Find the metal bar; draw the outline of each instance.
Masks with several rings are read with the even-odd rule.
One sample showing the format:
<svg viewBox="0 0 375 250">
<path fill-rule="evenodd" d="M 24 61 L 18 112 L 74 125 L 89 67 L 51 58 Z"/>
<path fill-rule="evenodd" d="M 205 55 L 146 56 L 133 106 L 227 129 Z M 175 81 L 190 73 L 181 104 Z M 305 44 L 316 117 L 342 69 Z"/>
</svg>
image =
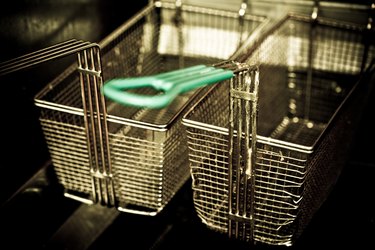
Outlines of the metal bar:
<svg viewBox="0 0 375 250">
<path fill-rule="evenodd" d="M 83 50 L 87 49 L 98 45 L 92 43 L 76 40 L 72 40 L 66 41 L 43 49 L 21 56 L 2 63 L 0 65 L 0 76 L 31 67 L 49 61 L 71 55 Z"/>
<path fill-rule="evenodd" d="M 245 72 L 243 78 L 242 82 L 244 85 L 244 91 L 253 94 L 254 98 L 251 100 L 244 99 L 246 103 L 244 113 L 246 124 L 245 123 L 246 128 L 244 138 L 245 136 L 245 147 L 243 151 L 244 155 L 244 194 L 243 193 L 244 211 L 243 216 L 249 218 L 250 226 L 250 234 L 249 232 L 250 241 L 252 241 L 254 236 L 254 217 L 253 219 L 254 211 L 254 183 L 255 163 L 253 160 L 254 152 L 256 152 L 255 144 L 256 140 L 256 122 L 254 128 L 254 122 L 257 118 L 256 115 L 257 95 L 256 88 L 252 86 L 255 82 L 249 74 L 253 74 L 253 72 Z M 247 213 L 247 208 L 249 202 L 250 203 L 250 207 L 249 216 Z M 250 138 L 250 133 L 252 133 L 252 138 Z M 242 238 L 245 239 L 245 234 Z M 244 227 L 246 225 L 244 222 Z M 250 184 L 250 191 L 249 189 Z"/>
<path fill-rule="evenodd" d="M 238 27 L 239 33 L 239 42 L 238 47 L 240 47 L 241 46 L 243 41 L 242 40 L 242 35 L 244 31 L 244 17 L 246 13 L 248 6 L 247 0 L 243 0 L 240 6 L 240 8 L 238 12 L 239 17 L 238 19 L 239 23 Z"/>
<path fill-rule="evenodd" d="M 235 125 L 237 121 L 237 126 L 234 127 L 237 131 L 237 146 L 236 148 L 237 158 L 236 165 L 237 163 L 236 174 L 236 215 L 240 214 L 241 193 L 242 165 L 241 167 L 242 157 L 242 124 L 243 126 L 242 117 L 242 106 L 241 99 L 236 98 L 235 100 L 237 103 L 237 109 L 234 110 L 235 114 L 235 121 L 234 119 Z M 240 83 L 241 74 L 240 74 L 236 82 L 236 86 L 234 87 L 241 91 L 242 87 Z M 239 223 L 240 222 L 236 221 L 236 238 L 238 238 Z"/>
<path fill-rule="evenodd" d="M 310 111 L 311 93 L 312 83 L 312 79 L 313 65 L 314 55 L 313 51 L 314 47 L 314 43 L 313 42 L 315 38 L 315 27 L 318 19 L 319 9 L 319 1 L 315 0 L 313 10 L 311 16 L 312 21 L 311 24 L 309 34 L 309 38 L 308 59 L 308 66 L 306 83 L 305 98 L 305 107 L 304 118 L 309 121 Z"/>
<path fill-rule="evenodd" d="M 106 172 L 108 177 L 110 177 L 105 180 L 109 181 L 109 199 L 110 197 L 109 204 L 111 205 L 115 205 L 115 196 L 114 185 L 112 177 L 112 166 L 109 145 L 109 139 L 107 118 L 107 114 L 105 98 L 103 95 L 100 95 L 100 99 L 102 110 L 101 115 L 102 113 L 102 121 L 104 137 L 103 141 L 104 143 L 104 149 L 105 157 L 107 165 L 106 166 L 107 172 Z M 98 49 L 96 52 L 97 71 L 102 72 L 101 65 L 101 61 L 100 52 Z M 99 89 L 103 84 L 103 78 L 98 76 L 97 81 L 98 79 Z"/>
<path fill-rule="evenodd" d="M 249 147 L 248 142 L 249 144 L 249 136 L 248 132 L 249 126 L 249 122 L 251 118 L 248 111 L 249 107 L 248 102 L 249 104 L 249 100 L 245 99 L 242 99 L 239 101 L 244 102 L 244 110 L 240 109 L 239 115 L 244 116 L 243 118 L 245 121 L 243 125 L 244 125 L 244 136 L 243 149 L 239 152 L 243 152 L 243 157 L 243 163 L 241 171 L 242 176 L 241 177 L 241 183 L 243 182 L 242 186 L 243 186 L 242 202 L 243 207 L 242 216 L 246 216 L 247 198 L 247 179 L 246 172 L 248 157 Z M 241 82 L 241 88 L 245 92 L 250 92 L 250 87 L 246 81 L 246 77 L 248 72 L 244 72 L 241 76 L 241 77 L 239 85 Z M 243 227 L 242 241 L 243 240 L 245 240 L 246 236 L 246 223 L 242 223 Z M 242 132 L 241 134 L 241 139 L 242 137 Z"/>
<path fill-rule="evenodd" d="M 361 73 L 365 73 L 364 72 L 366 69 L 366 64 L 368 57 L 368 53 L 371 41 L 371 36 L 373 36 L 375 32 L 374 33 L 374 29 L 375 9 L 375 0 L 370 1 L 372 2 L 368 11 L 368 20 L 364 36 L 363 35 L 363 40 L 364 48 L 361 66 Z"/>
<path fill-rule="evenodd" d="M 322 7 L 326 7 L 334 9 L 358 10 L 367 10 L 369 7 L 363 4 L 351 3 L 336 2 L 332 1 L 321 1 L 320 4 Z M 282 1 L 278 0 L 252 0 L 253 5 L 268 4 L 273 4 L 271 5 L 278 4 L 287 4 L 292 5 L 309 6 L 313 6 L 314 4 L 314 0 L 307 1 L 305 0 L 286 0 Z"/>
<path fill-rule="evenodd" d="M 230 103 L 229 124 L 229 128 L 228 149 L 228 179 L 229 183 L 228 202 L 228 209 L 229 215 L 233 214 L 232 202 L 233 196 L 232 198 L 233 184 L 233 174 L 232 176 L 233 170 L 233 147 L 234 141 L 233 143 L 234 135 L 234 123 L 233 125 L 234 117 L 233 111 L 234 105 L 234 101 L 231 97 L 230 99 Z M 230 218 L 228 224 L 228 229 L 229 237 L 231 237 L 232 233 L 232 221 Z M 230 89 L 233 89 L 233 77 L 230 81 Z"/>
<path fill-rule="evenodd" d="M 79 76 L 81 88 L 81 95 L 83 107 L 84 117 L 84 123 L 86 134 L 86 140 L 87 146 L 88 156 L 90 163 L 90 172 L 93 173 L 96 171 L 92 168 L 91 161 L 92 157 L 91 144 L 90 136 L 88 136 L 89 126 L 88 118 L 86 114 L 88 113 L 87 110 L 87 103 L 86 99 L 85 88 L 83 72 L 79 70 Z M 94 178 L 93 174 L 91 174 L 92 186 L 92 198 L 94 203 L 98 202 L 97 201 L 95 182 L 95 178 Z M 82 62 L 80 54 L 77 55 L 78 64 L 79 68 L 83 68 L 82 66 Z"/>
<path fill-rule="evenodd" d="M 84 110 L 85 124 L 89 154 L 90 164 L 90 170 L 92 181 L 92 192 L 94 202 L 98 202 L 104 205 L 113 206 L 115 203 L 115 195 L 111 171 L 112 171 L 110 160 L 109 143 L 107 122 L 106 117 L 107 116 L 106 109 L 105 100 L 103 96 L 99 95 L 100 91 L 100 87 L 103 83 L 101 73 L 100 50 L 93 48 L 80 53 L 79 58 L 80 68 L 83 68 L 80 72 L 81 92 Z M 88 74 L 82 75 L 87 71 L 92 72 L 97 72 L 94 74 Z"/>
<path fill-rule="evenodd" d="M 259 74 L 257 68 L 249 68 L 247 70 L 239 71 L 235 78 L 230 81 L 230 110 L 229 115 L 228 162 L 229 167 L 228 178 L 229 182 L 228 205 L 229 209 L 228 220 L 228 231 L 230 237 L 246 239 L 249 235 L 251 241 L 253 240 L 254 226 L 254 189 L 256 146 L 257 120 L 257 99 L 259 79 Z M 250 224 L 250 235 L 246 232 Z M 247 98 L 250 94 L 252 98 Z M 233 176 L 234 168 L 236 172 Z M 250 211 L 247 210 L 250 206 Z"/>
<path fill-rule="evenodd" d="M 178 54 L 179 68 L 183 68 L 184 66 L 184 37 L 182 25 L 183 25 L 182 10 L 182 1 L 180 0 L 176 0 L 175 3 L 175 9 L 174 24 L 177 28 L 178 44 Z"/>
<path fill-rule="evenodd" d="M 96 123 L 97 136 L 93 137 L 97 140 L 98 152 L 98 161 L 99 168 L 99 172 L 103 174 L 107 177 L 108 175 L 106 165 L 106 161 L 104 152 L 103 139 L 103 133 L 101 121 L 102 121 L 101 117 L 102 109 L 101 111 L 102 108 L 100 104 L 98 93 L 100 93 L 100 90 L 97 83 L 97 78 L 93 77 L 92 81 L 93 87 L 93 92 L 95 104 L 96 118 L 96 120 L 95 125 Z M 105 204 L 108 204 L 109 200 L 107 186 L 107 178 L 103 178 L 105 179 L 100 179 L 99 182 L 103 184 L 104 188 L 104 192 L 102 194 L 104 201 Z M 91 67 L 93 68 L 95 67 L 93 50 L 91 48 L 89 51 L 90 55 Z M 102 165 L 99 165 L 99 161 Z M 89 75 L 88 78 L 90 77 Z"/>
</svg>

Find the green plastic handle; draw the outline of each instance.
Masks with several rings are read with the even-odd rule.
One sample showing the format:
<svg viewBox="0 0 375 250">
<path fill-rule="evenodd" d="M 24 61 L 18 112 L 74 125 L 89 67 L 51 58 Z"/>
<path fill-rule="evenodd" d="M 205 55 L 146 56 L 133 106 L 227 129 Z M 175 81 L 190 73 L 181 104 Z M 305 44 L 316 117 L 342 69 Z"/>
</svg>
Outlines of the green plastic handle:
<svg viewBox="0 0 375 250">
<path fill-rule="evenodd" d="M 109 80 L 103 87 L 102 92 L 108 98 L 123 105 L 145 108 L 163 108 L 169 105 L 178 95 L 194 89 L 209 85 L 233 77 L 233 73 L 232 71 L 205 65 L 198 65 L 195 66 L 150 76 L 131 78 L 118 78 Z M 146 87 L 150 87 L 163 92 L 162 94 L 153 96 L 147 95 L 143 95 L 127 92 L 125 91 L 131 89 L 144 88 Z"/>
</svg>

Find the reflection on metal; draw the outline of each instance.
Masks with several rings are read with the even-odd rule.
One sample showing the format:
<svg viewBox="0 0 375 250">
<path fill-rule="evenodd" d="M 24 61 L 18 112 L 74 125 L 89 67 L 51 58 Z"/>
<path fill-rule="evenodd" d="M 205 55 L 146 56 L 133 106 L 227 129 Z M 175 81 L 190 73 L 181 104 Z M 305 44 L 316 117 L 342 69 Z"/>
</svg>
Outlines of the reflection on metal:
<svg viewBox="0 0 375 250">
<path fill-rule="evenodd" d="M 54 60 L 63 58 L 67 56 L 72 55 L 98 45 L 88 42 L 81 41 L 72 39 L 68 41 L 62 42 L 52 46 L 30 53 L 1 63 L 0 66 L 0 76 L 15 72 L 24 69 Z"/>
<path fill-rule="evenodd" d="M 81 103 L 83 108 L 84 128 L 84 136 L 86 140 L 85 154 L 88 154 L 88 164 L 90 168 L 92 191 L 92 199 L 93 203 L 100 203 L 104 205 L 113 206 L 115 205 L 114 191 L 112 169 L 108 144 L 109 145 L 107 121 L 107 114 L 104 96 L 100 95 L 100 90 L 103 83 L 102 76 L 100 49 L 98 45 L 93 43 L 75 40 L 69 40 L 14 59 L 6 62 L 0 65 L 0 75 L 4 75 L 26 68 L 56 59 L 60 59 L 69 55 L 76 54 L 78 63 L 76 67 L 79 78 L 79 82 L 81 97 Z M 54 146 L 60 147 L 55 141 Z M 51 133 L 50 127 L 46 133 Z M 51 156 L 55 153 L 51 151 Z M 49 148 L 53 151 L 53 147 Z"/>
<path fill-rule="evenodd" d="M 86 89 L 84 95 L 80 95 L 79 83 L 74 69 L 69 68 L 36 96 L 35 102 L 41 109 L 40 120 L 59 181 L 66 190 L 65 195 L 85 202 L 92 201 L 116 206 L 118 210 L 137 214 L 154 215 L 160 212 L 189 177 L 187 145 L 180 120 L 193 99 L 200 91 L 190 92 L 180 96 L 167 108 L 150 110 L 124 106 L 111 102 L 107 102 L 108 116 L 103 115 L 102 110 L 101 102 Z M 102 72 L 105 79 L 151 75 L 177 69 L 183 56 L 183 63 L 186 67 L 198 64 L 212 64 L 229 57 L 236 51 L 239 41 L 256 29 L 266 18 L 246 14 L 243 21 L 244 29 L 242 34 L 238 29 L 238 12 L 231 12 L 223 10 L 209 9 L 176 3 L 157 2 L 149 5 L 103 40 L 101 44 L 102 58 L 101 68 L 93 70 Z M 107 119 L 109 135 L 108 139 L 109 151 L 103 150 L 94 144 L 100 145 L 101 139 L 100 127 L 106 125 L 101 123 L 103 118 Z M 79 71 L 90 74 L 85 78 L 81 77 L 81 81 L 87 79 L 95 85 L 89 85 L 96 89 L 94 75 L 91 74 L 92 68 Z M 97 163 L 111 167 L 111 171 L 106 172 L 106 168 L 102 168 L 98 174 Z M 141 89 L 139 94 L 156 94 L 149 89 Z M 80 53 L 80 57 L 87 56 L 87 62 L 96 57 Z M 86 142 L 86 131 L 89 132 L 90 142 Z M 82 97 L 86 97 L 84 103 L 87 107 L 82 106 Z M 92 112 L 89 107 L 99 107 Z M 90 110 L 89 115 L 84 116 L 86 110 Z M 109 153 L 108 159 L 101 155 Z"/>
<path fill-rule="evenodd" d="M 243 63 L 259 65 L 258 117 L 253 113 L 251 119 L 256 120 L 256 135 L 246 139 L 246 133 L 235 126 L 236 133 L 231 133 L 233 121 L 240 124 L 241 119 L 229 117 L 232 105 L 230 95 L 239 96 L 228 83 L 217 85 L 204 94 L 182 119 L 187 131 L 195 209 L 202 221 L 210 228 L 253 243 L 259 242 L 274 245 L 292 245 L 301 234 L 334 185 L 345 162 L 346 155 L 361 108 L 365 101 L 359 94 L 359 89 L 365 86 L 364 82 L 358 83 L 362 71 L 361 67 L 369 67 L 371 59 L 375 57 L 375 44 L 364 44 L 367 33 L 364 25 L 344 23 L 319 17 L 314 21 L 310 15 L 288 15 L 264 33 L 262 37 L 237 54 L 235 59 Z M 245 174 L 249 166 L 247 162 L 250 151 L 255 158 L 255 163 L 251 165 L 252 174 L 249 179 Z M 238 104 L 238 110 L 242 109 L 242 122 L 247 119 L 247 114 L 255 109 L 248 107 Z M 248 147 L 239 145 L 249 145 L 249 140 L 253 143 L 251 152 Z M 306 89 L 309 84 L 309 89 L 307 98 Z M 313 29 L 313 35 L 309 32 Z"/>
<path fill-rule="evenodd" d="M 245 240 L 248 235 L 253 241 L 254 223 L 254 210 L 252 204 L 254 200 L 254 183 L 255 169 L 252 167 L 255 166 L 256 147 L 258 100 L 259 74 L 259 69 L 244 68 L 242 72 L 238 72 L 238 75 L 230 81 L 229 126 L 228 157 L 228 169 L 229 173 L 228 178 L 229 185 L 228 200 L 228 218 L 230 218 L 228 225 L 228 229 L 229 237 L 239 238 Z"/>
<path fill-rule="evenodd" d="M 47 249 L 58 249 L 81 250 L 88 249 L 93 242 L 110 226 L 120 213 L 114 208 L 109 208 L 98 205 L 90 205 L 82 204 L 64 223 L 55 234 L 54 234 L 46 245 Z"/>
</svg>

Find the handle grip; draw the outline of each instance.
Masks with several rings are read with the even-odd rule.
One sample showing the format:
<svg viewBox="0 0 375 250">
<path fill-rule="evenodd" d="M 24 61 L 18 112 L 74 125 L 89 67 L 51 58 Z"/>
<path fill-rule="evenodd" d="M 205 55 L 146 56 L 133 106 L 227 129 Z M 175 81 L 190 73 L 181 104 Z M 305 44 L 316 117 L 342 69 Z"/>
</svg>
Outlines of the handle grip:
<svg viewBox="0 0 375 250">
<path fill-rule="evenodd" d="M 167 106 L 180 94 L 211 84 L 233 77 L 233 72 L 229 70 L 202 65 L 197 65 L 192 67 L 191 67 L 151 76 L 132 78 L 120 78 L 109 80 L 104 86 L 102 90 L 104 96 L 114 101 L 123 105 L 144 108 L 163 108 Z M 159 95 L 149 96 L 151 95 L 142 95 L 128 92 L 127 90 L 140 88 L 144 88 L 146 87 L 150 87 L 163 93 Z"/>
</svg>

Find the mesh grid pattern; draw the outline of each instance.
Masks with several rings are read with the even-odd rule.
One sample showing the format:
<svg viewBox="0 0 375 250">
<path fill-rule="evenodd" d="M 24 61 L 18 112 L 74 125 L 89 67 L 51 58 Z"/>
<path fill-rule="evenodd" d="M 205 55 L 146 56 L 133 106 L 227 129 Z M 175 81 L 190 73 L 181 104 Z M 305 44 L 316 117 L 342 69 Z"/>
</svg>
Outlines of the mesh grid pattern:
<svg viewBox="0 0 375 250">
<path fill-rule="evenodd" d="M 257 163 L 255 182 L 255 198 L 253 203 L 255 216 L 254 221 L 255 227 L 253 232 L 255 241 L 278 245 L 281 244 L 289 244 L 290 241 L 296 227 L 296 223 L 295 219 L 298 214 L 300 205 L 302 201 L 303 190 L 303 186 L 307 172 L 306 167 L 306 154 L 293 151 L 270 145 L 259 143 L 257 155 Z"/>
<path fill-rule="evenodd" d="M 358 90 L 358 93 L 350 98 L 350 102 L 348 102 L 343 106 L 341 115 L 335 118 L 334 126 L 329 127 L 329 131 L 315 150 L 309 160 L 308 167 L 308 175 L 306 179 L 304 190 L 304 198 L 303 203 L 301 203 L 298 228 L 295 232 L 294 238 L 298 238 L 303 232 L 309 221 L 325 200 L 336 182 L 342 169 L 348 157 L 347 153 L 350 148 L 352 140 L 362 114 L 365 102 L 363 100 L 367 98 L 369 93 L 366 85 L 362 84 Z"/>
<path fill-rule="evenodd" d="M 189 156 L 191 169 L 194 205 L 198 215 L 209 227 L 225 233 L 228 223 L 227 215 L 228 201 L 228 153 L 227 151 L 228 137 L 221 134 L 209 131 L 201 131 L 198 129 L 192 128 L 187 131 L 189 149 L 190 152 Z"/>
<path fill-rule="evenodd" d="M 87 151 L 86 135 L 83 126 L 83 116 L 77 116 L 62 112 L 57 112 L 46 109 L 42 109 L 40 121 L 50 154 L 52 158 L 56 173 L 60 183 L 68 190 L 74 190 L 83 193 L 87 198 L 91 192 L 91 180 L 89 162 Z"/>
<path fill-rule="evenodd" d="M 254 185 L 240 186 L 234 193 L 242 192 L 255 193 L 250 205 L 253 210 L 252 217 L 237 218 L 228 212 L 228 181 L 229 177 L 228 158 L 229 86 L 224 84 L 213 88 L 185 115 L 183 120 L 187 130 L 191 171 L 193 180 L 194 204 L 200 218 L 211 229 L 227 234 L 234 226 L 239 233 L 236 237 L 247 241 L 290 246 L 300 236 L 314 214 L 324 201 L 335 183 L 345 160 L 345 153 L 347 149 L 365 97 L 358 93 L 358 87 L 350 96 L 347 102 L 338 109 L 355 85 L 359 77 L 364 53 L 363 37 L 358 26 L 341 26 L 337 23 L 317 23 L 312 26 L 307 18 L 290 16 L 279 23 L 254 45 L 236 59 L 251 64 L 259 64 L 260 76 L 259 105 L 255 172 L 252 177 Z M 369 57 L 373 58 L 374 45 L 368 48 Z"/>
<path fill-rule="evenodd" d="M 162 132 L 142 129 L 135 127 L 125 127 L 116 134 L 110 134 L 111 157 L 118 188 L 120 189 L 119 202 L 125 204 L 133 204 L 151 209 L 158 210 L 164 207 L 183 184 L 189 176 L 189 169 L 186 167 L 188 163 L 187 152 L 184 136 L 179 123 L 178 123 L 169 130 Z"/>
<path fill-rule="evenodd" d="M 256 162 L 255 197 L 254 203 L 255 225 L 254 240 L 272 244 L 286 244 L 290 241 L 297 226 L 295 220 L 299 212 L 305 179 L 307 172 L 306 164 L 308 155 L 278 147 L 273 147 L 259 142 Z M 227 234 L 228 220 L 228 152 L 227 148 L 228 142 L 228 135 L 211 131 L 201 130 L 197 128 L 188 128 L 188 142 L 190 153 L 191 174 L 193 179 L 194 203 L 198 216 L 212 229 Z M 249 239 L 249 234 L 245 237 Z"/>
<path fill-rule="evenodd" d="M 238 13 L 208 9 L 192 6 L 182 5 L 180 17 L 174 4 L 163 3 L 162 7 L 148 6 L 132 19 L 120 27 L 102 42 L 101 54 L 103 77 L 107 79 L 122 77 L 132 77 L 150 75 L 198 64 L 211 64 L 230 57 L 241 43 L 265 18 L 245 15 L 242 30 L 238 28 Z M 167 109 L 148 110 L 122 106 L 107 100 L 109 144 L 116 204 L 121 208 L 133 206 L 140 211 L 160 211 L 189 177 L 188 156 L 185 133 L 180 122 L 184 108 L 188 108 L 193 92 L 178 97 Z M 61 184 L 70 191 L 79 192 L 79 196 L 93 200 L 92 193 L 92 185 L 105 185 L 105 179 L 91 184 L 93 176 L 90 172 L 90 158 L 86 151 L 92 149 L 92 145 L 87 146 L 85 124 L 83 117 L 81 88 L 75 68 L 72 66 L 40 92 L 38 103 L 43 103 L 41 120 L 58 178 Z M 158 94 L 148 88 L 136 91 L 142 94 Z"/>
<path fill-rule="evenodd" d="M 163 191 L 159 188 L 162 182 L 162 169 L 163 155 L 159 144 L 151 142 L 147 140 L 138 139 L 124 135 L 111 135 L 111 157 L 114 170 L 114 174 L 116 177 L 118 186 L 120 191 L 119 196 L 120 202 L 131 203 L 157 209 L 161 204 L 161 193 Z"/>
</svg>

